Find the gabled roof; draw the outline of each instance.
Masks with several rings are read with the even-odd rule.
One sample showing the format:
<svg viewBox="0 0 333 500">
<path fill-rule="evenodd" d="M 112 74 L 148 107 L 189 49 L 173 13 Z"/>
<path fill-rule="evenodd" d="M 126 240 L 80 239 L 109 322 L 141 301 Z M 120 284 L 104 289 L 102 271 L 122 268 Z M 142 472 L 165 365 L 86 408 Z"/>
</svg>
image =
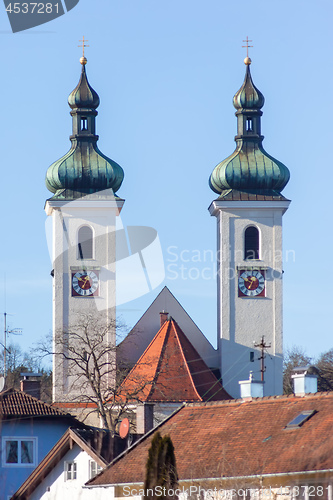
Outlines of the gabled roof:
<svg viewBox="0 0 333 500">
<path fill-rule="evenodd" d="M 74 418 L 69 415 L 54 407 L 44 402 L 39 400 L 24 392 L 13 389 L 9 389 L 0 393 L 0 415 L 1 419 L 7 419 L 25 417 L 59 417 Z"/>
<path fill-rule="evenodd" d="M 151 442 L 156 429 L 163 435 L 169 434 L 174 445 L 178 475 L 180 480 L 204 478 L 213 478 L 278 474 L 305 471 L 333 470 L 333 392 L 310 394 L 304 397 L 288 396 L 267 397 L 250 401 L 236 400 L 207 403 L 199 403 L 187 404 L 132 446 L 127 452 L 116 459 L 98 476 L 89 482 L 89 485 L 143 483 L 145 476 L 145 467 Z M 315 410 L 311 417 L 299 427 L 291 429 L 286 428 L 287 424 L 302 412 Z"/>
<path fill-rule="evenodd" d="M 126 338 L 119 344 L 117 352 L 117 363 L 133 366 L 139 359 L 155 336 L 160 327 L 160 315 L 161 311 L 167 311 L 173 318 L 185 333 L 187 337 L 209 367 L 214 369 L 220 367 L 220 353 L 212 345 L 172 293 L 169 289 L 165 286 L 150 305 L 132 329 Z"/>
<path fill-rule="evenodd" d="M 166 401 L 170 402 L 179 401 L 202 401 L 230 399 L 229 395 L 224 390 L 220 382 L 202 359 L 196 350 L 175 321 L 171 319 L 164 323 L 144 353 L 123 382 L 119 393 L 130 394 L 135 394 L 137 399 L 148 402 Z"/>
<path fill-rule="evenodd" d="M 44 479 L 64 457 L 69 450 L 73 447 L 74 442 L 84 451 L 99 465 L 103 467 L 109 462 L 112 457 L 112 438 L 109 431 L 105 430 L 92 428 L 82 429 L 77 429 L 69 428 L 65 433 L 16 492 L 11 498 L 11 500 L 27 499 L 31 494 L 41 483 Z"/>
</svg>

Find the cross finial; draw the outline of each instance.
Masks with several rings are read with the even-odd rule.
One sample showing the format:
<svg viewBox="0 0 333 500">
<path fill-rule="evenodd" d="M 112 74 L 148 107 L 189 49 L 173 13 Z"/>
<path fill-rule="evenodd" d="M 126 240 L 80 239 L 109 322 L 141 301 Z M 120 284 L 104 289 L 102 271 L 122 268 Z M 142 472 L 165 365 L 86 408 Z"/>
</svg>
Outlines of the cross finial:
<svg viewBox="0 0 333 500">
<path fill-rule="evenodd" d="M 241 47 L 247 49 L 247 55 L 245 59 L 244 58 L 244 62 L 246 65 L 250 65 L 251 63 L 251 59 L 249 57 L 249 53 L 248 49 L 254 47 L 250 45 L 249 46 L 249 42 L 252 42 L 252 40 L 249 40 L 247 35 L 246 40 L 244 40 L 242 41 L 246 43 L 246 45 Z"/>
<path fill-rule="evenodd" d="M 84 44 L 89 40 L 85 40 L 84 35 L 82 40 L 79 40 L 81 43 L 82 44 L 77 47 L 82 47 L 83 54 L 81 58 L 80 59 L 81 64 L 84 65 L 87 63 L 87 60 L 85 56 L 85 47 L 89 47 L 89 45 Z"/>
</svg>

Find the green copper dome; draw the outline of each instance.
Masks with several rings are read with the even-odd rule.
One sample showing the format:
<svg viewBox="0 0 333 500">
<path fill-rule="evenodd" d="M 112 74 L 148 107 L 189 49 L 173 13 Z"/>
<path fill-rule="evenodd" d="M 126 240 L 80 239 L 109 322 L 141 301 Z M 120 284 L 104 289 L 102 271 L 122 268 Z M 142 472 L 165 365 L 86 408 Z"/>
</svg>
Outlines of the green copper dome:
<svg viewBox="0 0 333 500">
<path fill-rule="evenodd" d="M 253 83 L 250 71 L 250 66 L 248 63 L 246 66 L 246 73 L 243 85 L 239 90 L 233 97 L 233 104 L 236 109 L 240 109 L 244 108 L 249 109 L 261 109 L 265 102 L 263 94 L 257 89 Z"/>
<path fill-rule="evenodd" d="M 72 144 L 69 152 L 50 166 L 46 175 L 46 186 L 54 195 L 52 200 L 69 200 L 79 198 L 86 195 L 109 189 L 116 193 L 121 185 L 124 177 L 124 173 L 121 167 L 102 153 L 97 146 L 98 137 L 95 133 L 95 121 L 97 114 L 96 108 L 99 104 L 99 96 L 90 85 L 86 76 L 85 65 L 86 60 L 81 59 L 82 69 L 79 83 L 69 96 L 68 101 L 71 108 L 71 114 L 73 122 L 73 133 L 70 138 Z"/>
<path fill-rule="evenodd" d="M 100 102 L 98 94 L 95 91 L 90 85 L 87 79 L 85 68 L 85 65 L 82 65 L 82 70 L 80 79 L 78 84 L 68 97 L 68 101 L 69 105 L 72 109 L 77 108 L 89 108 L 96 109 L 99 105 Z"/>
<path fill-rule="evenodd" d="M 232 190 L 240 192 L 272 196 L 279 196 L 289 180 L 290 175 L 287 167 L 267 153 L 262 146 L 263 137 L 261 133 L 261 119 L 262 113 L 261 109 L 264 104 L 264 96 L 253 84 L 250 71 L 250 60 L 246 59 L 246 72 L 243 85 L 235 95 L 233 99 L 233 104 L 236 109 L 236 115 L 238 123 L 238 132 L 235 138 L 236 146 L 234 153 L 217 165 L 211 174 L 209 183 L 212 190 L 222 198 Z"/>
</svg>

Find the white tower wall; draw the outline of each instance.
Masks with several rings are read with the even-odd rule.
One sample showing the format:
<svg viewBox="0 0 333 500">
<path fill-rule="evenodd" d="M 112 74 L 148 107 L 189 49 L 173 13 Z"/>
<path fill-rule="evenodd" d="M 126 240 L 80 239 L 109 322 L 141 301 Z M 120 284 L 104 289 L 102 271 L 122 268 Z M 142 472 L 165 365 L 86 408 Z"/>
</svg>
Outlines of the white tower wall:
<svg viewBox="0 0 333 500">
<path fill-rule="evenodd" d="M 218 340 L 220 345 L 222 382 L 227 392 L 234 397 L 239 397 L 239 381 L 247 379 L 251 370 L 255 377 L 260 378 L 260 361 L 261 351 L 253 345 L 259 343 L 264 335 L 265 343 L 272 346 L 266 350 L 265 364 L 266 368 L 264 376 L 264 395 L 282 394 L 282 351 L 283 347 L 282 302 L 282 276 L 283 272 L 282 237 L 282 216 L 289 206 L 289 201 L 225 201 L 215 200 L 210 207 L 210 214 L 217 216 L 218 288 Z M 265 296 L 255 297 L 239 296 L 238 287 L 238 278 L 240 270 L 260 269 L 265 276 Z M 244 236 L 247 226 L 256 226 L 259 231 L 259 260 L 244 259 Z M 250 361 L 251 352 L 254 352 L 254 362 Z"/>
<path fill-rule="evenodd" d="M 114 198 L 109 201 L 95 200 L 88 197 L 70 203 L 49 200 L 46 204 L 46 212 L 53 218 L 53 259 L 54 267 L 53 290 L 53 350 L 54 354 L 53 373 L 53 402 L 66 402 L 73 401 L 83 393 L 87 394 L 90 390 L 83 378 L 79 377 L 79 370 L 72 367 L 66 360 L 66 342 L 76 342 L 75 349 L 79 353 L 84 349 L 85 345 L 79 345 L 69 333 L 77 331 L 79 322 L 86 322 L 87 316 L 91 315 L 97 320 L 101 326 L 115 324 L 115 307 L 116 303 L 115 282 L 115 231 L 116 217 L 120 212 L 123 202 Z M 73 294 L 72 275 L 81 270 L 93 270 L 99 278 L 97 293 L 93 296 L 77 296 Z M 78 251 L 78 234 L 79 228 L 87 225 L 92 228 L 93 234 L 93 258 L 81 260 Z M 115 345 L 115 327 L 109 329 L 109 341 Z M 108 361 L 110 365 L 114 365 L 114 355 L 110 351 Z M 108 383 L 114 383 L 110 373 Z"/>
</svg>

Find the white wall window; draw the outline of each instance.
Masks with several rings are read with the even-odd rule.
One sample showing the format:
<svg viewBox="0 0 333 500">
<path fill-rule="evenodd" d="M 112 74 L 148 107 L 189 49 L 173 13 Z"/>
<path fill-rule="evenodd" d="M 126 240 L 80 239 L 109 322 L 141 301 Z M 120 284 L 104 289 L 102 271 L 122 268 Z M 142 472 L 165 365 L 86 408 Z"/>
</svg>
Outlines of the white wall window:
<svg viewBox="0 0 333 500">
<path fill-rule="evenodd" d="M 65 462 L 65 481 L 68 481 L 77 479 L 77 463 L 73 461 L 67 461 L 69 462 Z"/>
<path fill-rule="evenodd" d="M 103 468 L 94 461 L 90 461 L 89 464 L 89 478 L 91 479 L 101 472 Z"/>
<path fill-rule="evenodd" d="M 79 228 L 78 235 L 78 259 L 93 259 L 93 231 L 90 226 L 85 225 Z"/>
<path fill-rule="evenodd" d="M 36 466 L 37 464 L 37 439 L 28 437 L 3 437 L 2 442 L 2 460 L 3 466 L 9 467 L 12 466 L 25 466 L 23 467 Z"/>
<path fill-rule="evenodd" d="M 244 244 L 245 242 L 244 249 L 244 260 L 259 260 L 259 230 L 254 226 L 250 226 L 246 228 L 245 233 Z"/>
</svg>

